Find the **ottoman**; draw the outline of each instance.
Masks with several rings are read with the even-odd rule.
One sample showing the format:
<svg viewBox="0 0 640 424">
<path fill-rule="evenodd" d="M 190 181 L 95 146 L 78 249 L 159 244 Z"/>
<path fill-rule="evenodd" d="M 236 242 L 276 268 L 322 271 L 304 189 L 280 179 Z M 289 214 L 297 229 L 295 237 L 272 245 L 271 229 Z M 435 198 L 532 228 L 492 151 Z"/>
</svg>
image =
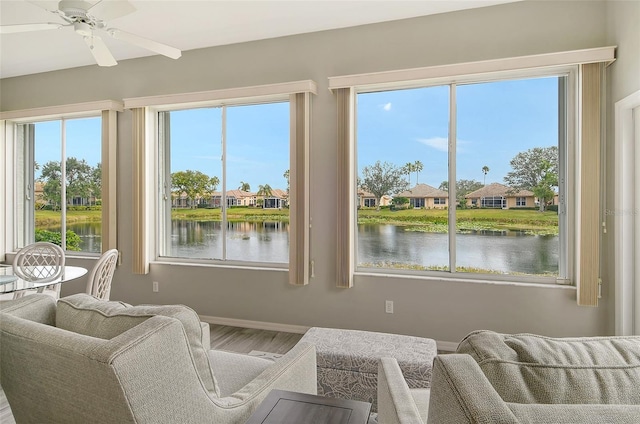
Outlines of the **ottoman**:
<svg viewBox="0 0 640 424">
<path fill-rule="evenodd" d="M 401 335 L 363 331 L 313 327 L 307 331 L 300 341 L 316 345 L 317 361 L 318 395 L 345 399 L 358 400 L 372 403 L 372 411 L 377 411 L 377 389 L 378 359 L 384 357 L 392 357 L 396 359 L 410 388 L 429 388 L 432 371 L 432 362 L 437 353 L 436 342 L 431 339 Z"/>
</svg>

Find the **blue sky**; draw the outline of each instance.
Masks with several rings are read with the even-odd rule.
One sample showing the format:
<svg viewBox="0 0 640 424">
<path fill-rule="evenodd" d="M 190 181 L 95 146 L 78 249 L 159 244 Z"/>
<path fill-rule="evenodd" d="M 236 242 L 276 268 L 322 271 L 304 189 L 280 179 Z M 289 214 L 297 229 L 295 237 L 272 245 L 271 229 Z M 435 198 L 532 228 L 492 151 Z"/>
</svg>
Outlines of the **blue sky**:
<svg viewBox="0 0 640 424">
<path fill-rule="evenodd" d="M 457 150 L 456 157 L 457 179 L 471 179 L 482 182 L 484 178 L 482 167 L 486 165 L 490 170 L 486 177 L 486 183 L 503 182 L 504 175 L 511 170 L 509 162 L 518 153 L 534 147 L 546 147 L 558 144 L 557 113 L 558 97 L 557 78 L 544 78 L 457 86 Z M 418 182 L 428 184 L 437 188 L 448 176 L 449 86 L 438 86 L 426 88 L 359 94 L 357 119 L 358 159 L 359 176 L 363 167 L 373 164 L 378 160 L 390 162 L 399 166 L 420 160 L 425 168 L 419 173 Z M 416 173 L 411 176 L 411 186 L 416 184 Z"/>
<path fill-rule="evenodd" d="M 485 183 L 501 182 L 510 168 L 509 161 L 518 153 L 534 147 L 557 145 L 557 78 L 540 78 L 535 79 L 464 85 L 457 86 L 457 179 L 472 179 L 483 182 L 482 167 L 487 165 L 490 169 Z M 381 160 L 401 166 L 408 162 L 421 161 L 424 166 L 417 181 L 437 187 L 448 177 L 447 147 L 449 118 L 449 86 L 437 87 L 359 94 L 357 118 L 358 162 L 359 176 L 363 167 Z M 237 189 L 241 181 L 249 183 L 252 191 L 256 191 L 259 185 L 268 184 L 273 188 L 287 189 L 283 174 L 289 167 L 289 103 L 282 103 L 227 107 L 227 189 Z M 171 112 L 171 172 L 189 169 L 199 170 L 211 176 L 222 177 L 221 160 L 222 111 L 219 107 Z M 83 157 L 94 167 L 100 160 L 100 118 L 67 120 L 67 156 Z M 42 165 L 50 160 L 60 161 L 60 122 L 40 122 L 36 127 L 36 161 Z M 313 139 L 311 143 L 325 143 L 334 141 Z M 411 177 L 411 186 L 417 182 L 415 172 Z"/>
<path fill-rule="evenodd" d="M 227 118 L 226 128 L 227 144 L 227 190 L 237 189 L 242 181 L 249 183 L 252 191 L 257 191 L 259 185 L 269 184 L 273 188 L 286 189 L 286 180 L 283 175 L 289 168 L 289 104 L 285 102 L 278 103 L 246 106 L 230 106 L 226 108 Z M 207 108 L 171 112 L 171 172 L 191 169 L 200 171 L 210 176 L 222 177 L 221 153 L 222 108 Z"/>
<path fill-rule="evenodd" d="M 94 167 L 101 162 L 101 119 L 97 117 L 93 118 L 89 118 L 69 119 L 65 121 L 66 137 L 66 156 L 80 159 L 84 158 L 90 166 Z M 36 144 L 35 153 L 35 160 L 41 167 L 49 161 L 61 162 L 61 121 L 52 121 L 40 122 L 35 125 L 35 140 Z M 39 175 L 39 171 L 36 171 L 36 179 Z"/>
</svg>

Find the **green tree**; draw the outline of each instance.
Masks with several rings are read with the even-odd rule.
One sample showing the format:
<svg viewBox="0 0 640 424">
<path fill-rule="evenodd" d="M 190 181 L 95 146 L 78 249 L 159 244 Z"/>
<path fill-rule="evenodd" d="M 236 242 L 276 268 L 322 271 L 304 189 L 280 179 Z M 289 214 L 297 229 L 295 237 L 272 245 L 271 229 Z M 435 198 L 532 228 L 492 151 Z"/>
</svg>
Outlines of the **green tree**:
<svg viewBox="0 0 640 424">
<path fill-rule="evenodd" d="M 80 160 L 74 157 L 69 157 L 66 162 L 66 183 L 65 183 L 67 199 L 67 203 L 71 203 L 74 197 L 82 197 L 86 198 L 90 197 L 91 193 L 93 173 L 93 169 L 84 159 Z M 37 179 L 43 184 L 43 196 L 45 201 L 48 202 L 53 210 L 60 210 L 61 206 L 62 192 L 62 186 L 61 182 L 62 174 L 61 166 L 59 161 L 48 161 L 42 168 L 41 176 Z"/>
<path fill-rule="evenodd" d="M 465 196 L 469 193 L 483 187 L 483 184 L 475 180 L 471 180 L 461 179 L 456 182 L 456 200 L 459 205 L 464 208 L 466 205 L 466 200 Z M 440 190 L 449 191 L 449 185 L 448 181 L 443 181 L 439 187 Z"/>
<path fill-rule="evenodd" d="M 35 241 L 38 242 L 42 241 L 56 244 L 61 247 L 62 240 L 61 233 L 47 230 L 39 229 L 35 229 Z M 65 239 L 66 241 L 66 250 L 71 251 L 80 251 L 81 238 L 77 234 L 71 230 L 67 230 Z"/>
<path fill-rule="evenodd" d="M 558 178 L 557 173 L 551 172 L 553 165 L 546 160 L 542 161 L 541 168 L 543 176 L 537 186 L 533 187 L 532 191 L 539 201 L 539 210 L 540 212 L 544 211 L 547 203 L 552 200 L 555 195 L 553 188 L 558 186 Z"/>
<path fill-rule="evenodd" d="M 90 197 L 91 193 L 91 181 L 93 168 L 83 159 L 79 161 L 76 157 L 71 157 L 66 160 L 66 170 L 65 168 L 67 184 L 66 188 L 67 192 L 67 203 L 71 203 L 73 198 L 77 197 L 86 198 Z"/>
<path fill-rule="evenodd" d="M 199 171 L 187 170 L 185 171 L 178 171 L 171 174 L 172 191 L 179 196 L 183 193 L 186 195 L 189 206 L 193 207 L 195 199 L 207 193 L 212 178 Z"/>
<path fill-rule="evenodd" d="M 239 186 L 238 189 L 239 190 L 247 192 L 251 191 L 250 190 L 250 184 L 246 182 L 242 181 L 241 181 Z"/>
<path fill-rule="evenodd" d="M 392 203 L 396 208 L 401 209 L 405 209 L 406 207 L 410 202 L 409 198 L 401 196 L 396 196 L 392 199 Z"/>
<path fill-rule="evenodd" d="M 213 196 L 217 189 L 217 187 L 220 183 L 219 179 L 217 176 L 213 176 L 208 180 L 204 190 L 204 194 L 208 197 L 209 201 Z"/>
<path fill-rule="evenodd" d="M 467 202 L 466 195 L 470 193 L 483 187 L 485 185 L 479 181 L 473 180 L 462 179 L 457 181 L 456 182 L 456 200 L 458 204 L 461 208 L 466 208 Z"/>
<path fill-rule="evenodd" d="M 102 176 L 101 163 L 97 163 L 96 167 L 92 168 L 90 173 L 89 180 L 89 184 L 90 198 L 101 199 L 102 189 Z"/>
<path fill-rule="evenodd" d="M 377 161 L 374 165 L 364 167 L 362 171 L 362 183 L 361 188 L 373 194 L 377 200 L 377 205 L 376 209 L 379 210 L 383 195 L 391 195 L 408 189 L 409 183 L 403 177 L 406 173 L 406 167 L 399 167 L 390 163 Z"/>
<path fill-rule="evenodd" d="M 420 172 L 424 169 L 424 166 L 422 162 L 418 160 L 413 163 L 413 171 L 416 172 L 416 186 L 418 183 L 418 176 Z"/>
<path fill-rule="evenodd" d="M 558 149 L 556 145 L 549 147 L 536 147 L 523 152 L 518 153 L 510 162 L 512 169 L 504 178 L 504 182 L 515 190 L 527 190 L 532 191 L 539 201 L 540 207 L 540 211 L 543 211 L 547 202 L 553 198 L 554 194 L 554 189 L 558 184 Z"/>
<path fill-rule="evenodd" d="M 41 174 L 38 180 L 43 183 L 43 200 L 48 203 L 53 211 L 60 210 L 61 204 L 61 169 L 60 162 L 56 161 L 49 161 L 43 165 Z"/>
<path fill-rule="evenodd" d="M 489 171 L 490 171 L 489 167 L 485 165 L 485 166 L 482 167 L 482 171 L 484 175 L 484 179 L 483 184 L 486 185 L 486 176 Z"/>
</svg>

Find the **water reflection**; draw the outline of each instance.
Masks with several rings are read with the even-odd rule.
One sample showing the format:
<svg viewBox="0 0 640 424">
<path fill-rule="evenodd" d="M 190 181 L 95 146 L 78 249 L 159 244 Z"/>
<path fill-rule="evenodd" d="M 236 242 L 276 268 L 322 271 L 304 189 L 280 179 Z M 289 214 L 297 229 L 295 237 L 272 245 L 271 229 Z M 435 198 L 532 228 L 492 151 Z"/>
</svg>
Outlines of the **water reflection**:
<svg viewBox="0 0 640 424">
<path fill-rule="evenodd" d="M 92 222 L 88 223 L 81 223 L 67 224 L 67 230 L 70 230 L 76 233 L 81 239 L 80 246 L 80 251 L 91 253 L 101 253 L 102 249 L 101 224 L 100 222 Z M 61 233 L 61 227 L 47 227 L 46 230 Z"/>
<path fill-rule="evenodd" d="M 478 231 L 465 234 L 456 234 L 456 267 L 458 271 L 480 272 L 485 271 L 518 274 L 558 274 L 559 243 L 557 236 L 532 236 L 523 232 L 505 231 Z M 378 225 L 360 224 L 358 228 L 358 265 L 374 265 L 386 267 L 396 266 L 447 270 L 449 261 L 448 242 L 448 234 L 405 231 L 405 227 L 389 225 Z"/>
<path fill-rule="evenodd" d="M 247 260 L 259 262 L 280 263 L 288 262 L 289 252 L 289 237 L 288 224 L 281 222 L 228 222 L 227 226 L 226 241 L 226 258 L 230 260 Z M 223 253 L 222 222 L 208 221 L 173 220 L 172 225 L 172 232 L 171 243 L 169 247 L 168 256 L 172 257 L 206 259 L 223 259 Z"/>
<path fill-rule="evenodd" d="M 558 275 L 559 242 L 557 236 L 534 236 L 515 231 L 478 231 L 456 235 L 457 267 L 459 271 L 491 270 L 502 273 L 543 274 Z M 358 228 L 358 264 L 375 264 L 390 267 L 401 263 L 406 267 L 427 267 L 447 270 L 449 262 L 448 234 L 406 231 L 406 227 L 390 225 L 360 224 Z M 230 222 L 227 226 L 227 258 L 233 260 L 248 260 L 262 262 L 287 263 L 289 255 L 289 224 L 282 222 Z M 223 252 L 221 222 L 207 221 L 173 220 L 171 227 L 171 239 L 167 254 L 172 257 L 206 259 L 221 259 Z M 82 251 L 99 253 L 101 249 L 100 223 L 70 224 L 69 229 L 75 232 L 82 238 Z"/>
</svg>

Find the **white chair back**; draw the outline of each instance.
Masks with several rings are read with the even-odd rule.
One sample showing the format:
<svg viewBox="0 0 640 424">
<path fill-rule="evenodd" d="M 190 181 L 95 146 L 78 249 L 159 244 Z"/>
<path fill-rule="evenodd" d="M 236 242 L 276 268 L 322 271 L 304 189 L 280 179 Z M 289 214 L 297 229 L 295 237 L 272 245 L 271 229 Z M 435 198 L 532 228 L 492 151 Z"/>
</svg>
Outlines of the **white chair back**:
<svg viewBox="0 0 640 424">
<path fill-rule="evenodd" d="M 36 281 L 39 283 L 44 283 L 56 280 L 61 276 L 64 269 L 65 259 L 65 255 L 64 251 L 60 246 L 47 242 L 37 242 L 26 246 L 17 252 L 13 262 L 13 268 L 14 274 L 23 279 L 29 281 Z M 60 293 L 60 284 L 46 286 L 46 288 L 55 292 L 54 297 L 59 297 Z M 26 290 L 14 292 L 14 298 L 21 298 L 26 292 Z M 42 293 L 44 287 L 37 290 Z"/>
<path fill-rule="evenodd" d="M 103 300 L 109 300 L 111 284 L 117 263 L 118 255 L 118 249 L 111 249 L 104 253 L 99 259 L 93 268 L 88 278 L 86 293 Z"/>
<path fill-rule="evenodd" d="M 65 254 L 61 247 L 49 242 L 36 242 L 21 249 L 15 256 L 13 263 L 14 274 L 25 280 L 43 283 L 49 282 L 55 280 L 60 277 L 63 271 L 65 262 Z"/>
</svg>

